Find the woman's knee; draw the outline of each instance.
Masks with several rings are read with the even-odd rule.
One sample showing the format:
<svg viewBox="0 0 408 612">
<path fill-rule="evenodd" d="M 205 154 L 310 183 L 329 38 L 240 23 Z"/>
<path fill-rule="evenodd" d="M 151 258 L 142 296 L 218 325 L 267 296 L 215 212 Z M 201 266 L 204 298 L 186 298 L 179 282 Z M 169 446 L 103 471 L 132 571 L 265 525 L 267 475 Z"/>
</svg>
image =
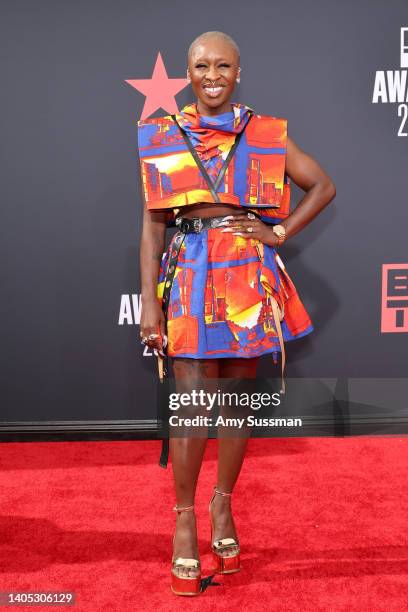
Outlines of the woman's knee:
<svg viewBox="0 0 408 612">
<path fill-rule="evenodd" d="M 199 380 L 206 378 L 217 378 L 219 375 L 219 368 L 218 359 L 203 359 L 185 358 L 173 357 L 172 362 L 174 374 L 176 378 L 184 379 Z"/>
<path fill-rule="evenodd" d="M 258 357 L 248 359 L 244 358 L 226 358 L 221 360 L 220 369 L 220 378 L 255 378 L 256 376 L 257 368 L 259 357 Z"/>
</svg>

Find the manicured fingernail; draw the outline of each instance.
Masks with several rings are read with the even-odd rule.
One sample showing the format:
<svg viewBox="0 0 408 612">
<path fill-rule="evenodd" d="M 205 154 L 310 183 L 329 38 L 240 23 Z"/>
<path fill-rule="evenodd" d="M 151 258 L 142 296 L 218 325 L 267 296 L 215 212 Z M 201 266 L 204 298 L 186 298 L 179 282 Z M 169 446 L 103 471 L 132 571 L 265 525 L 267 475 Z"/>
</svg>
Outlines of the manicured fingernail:
<svg viewBox="0 0 408 612">
<path fill-rule="evenodd" d="M 230 216 L 226 216 L 221 220 L 225 221 L 231 219 L 233 219 L 233 215 L 228 215 Z"/>
<path fill-rule="evenodd" d="M 226 232 L 230 232 L 233 230 L 230 228 L 226 228 L 221 230 L 222 233 Z"/>
<path fill-rule="evenodd" d="M 167 335 L 163 335 L 163 348 L 166 348 L 168 341 Z"/>
<path fill-rule="evenodd" d="M 158 351 L 160 356 L 164 357 L 165 356 L 163 351 L 161 350 Z"/>
<path fill-rule="evenodd" d="M 243 236 L 245 235 L 239 232 L 233 232 L 233 235 Z"/>
</svg>

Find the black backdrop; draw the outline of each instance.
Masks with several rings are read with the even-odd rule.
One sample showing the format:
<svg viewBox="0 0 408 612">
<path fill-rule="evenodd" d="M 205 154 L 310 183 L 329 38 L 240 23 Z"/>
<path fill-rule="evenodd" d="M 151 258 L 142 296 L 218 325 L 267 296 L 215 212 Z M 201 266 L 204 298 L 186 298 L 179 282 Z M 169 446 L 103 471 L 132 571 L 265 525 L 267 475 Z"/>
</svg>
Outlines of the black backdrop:
<svg viewBox="0 0 408 612">
<path fill-rule="evenodd" d="M 5 431 L 13 431 L 19 423 L 66 430 L 94 421 L 110 425 L 142 422 L 148 430 L 155 416 L 152 393 L 156 380 L 155 358 L 144 354 L 139 341 L 138 308 L 140 295 L 138 249 L 141 220 L 141 198 L 135 127 L 144 106 L 144 96 L 126 82 L 130 79 L 150 79 L 159 51 L 170 78 L 185 78 L 187 49 L 191 41 L 204 30 L 223 30 L 235 38 L 241 49 L 241 83 L 232 99 L 250 105 L 259 113 L 287 117 L 289 136 L 319 161 L 337 185 L 337 198 L 322 214 L 281 249 L 281 254 L 316 327 L 310 336 L 287 344 L 287 377 L 406 377 L 407 333 L 381 333 L 381 270 L 384 263 L 407 262 L 407 137 L 397 135 L 401 120 L 395 103 L 372 103 L 376 70 L 400 70 L 400 27 L 408 25 L 406 0 L 352 2 L 283 0 L 221 3 L 209 0 L 199 8 L 183 0 L 174 5 L 164 1 L 77 1 L 1 2 L 2 134 L 1 142 L 2 388 L 1 418 Z M 261 374 L 279 376 L 279 369 L 269 357 L 261 363 Z M 190 85 L 176 95 L 178 109 L 193 99 Z M 293 184 L 292 209 L 303 195 Z M 130 304 L 130 317 L 119 317 L 125 306 Z M 168 109 L 157 109 L 156 115 L 168 114 Z"/>
</svg>

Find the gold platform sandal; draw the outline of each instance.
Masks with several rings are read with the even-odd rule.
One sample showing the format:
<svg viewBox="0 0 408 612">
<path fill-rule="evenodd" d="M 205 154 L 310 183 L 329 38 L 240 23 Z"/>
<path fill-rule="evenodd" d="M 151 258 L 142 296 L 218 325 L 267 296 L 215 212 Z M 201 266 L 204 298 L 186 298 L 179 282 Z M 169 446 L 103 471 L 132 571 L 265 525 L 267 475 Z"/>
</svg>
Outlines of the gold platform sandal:
<svg viewBox="0 0 408 612">
<path fill-rule="evenodd" d="M 237 572 L 241 570 L 240 559 L 240 551 L 239 542 L 233 538 L 224 538 L 214 541 L 213 540 L 213 534 L 214 530 L 211 511 L 211 505 L 217 494 L 223 496 L 231 497 L 233 493 L 225 493 L 214 487 L 214 493 L 209 505 L 209 509 L 211 526 L 211 545 L 213 556 L 214 567 L 213 571 L 222 574 L 228 574 Z M 234 555 L 224 556 L 222 553 L 232 545 L 237 547 L 237 551 Z"/>
<path fill-rule="evenodd" d="M 171 583 L 171 589 L 174 594 L 184 596 L 192 596 L 199 595 L 201 591 L 201 568 L 200 561 L 196 559 L 179 557 L 174 559 L 174 556 L 172 560 Z M 174 572 L 175 570 L 180 567 L 191 569 L 192 568 L 200 570 L 198 576 L 181 576 Z M 186 511 L 194 510 L 194 505 L 183 507 L 179 507 L 176 505 L 173 509 L 175 512 L 180 513 Z M 175 536 L 173 538 L 173 547 L 174 543 Z"/>
</svg>

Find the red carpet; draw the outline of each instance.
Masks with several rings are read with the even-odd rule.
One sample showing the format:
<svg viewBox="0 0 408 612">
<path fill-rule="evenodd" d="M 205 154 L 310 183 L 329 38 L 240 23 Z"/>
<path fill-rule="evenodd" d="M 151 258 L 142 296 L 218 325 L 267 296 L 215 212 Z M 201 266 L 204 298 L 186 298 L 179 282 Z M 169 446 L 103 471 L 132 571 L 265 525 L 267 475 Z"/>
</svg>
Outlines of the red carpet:
<svg viewBox="0 0 408 612">
<path fill-rule="evenodd" d="M 117 442 L 5 443 L 0 445 L 1 524 L 0 529 L 0 591 L 76 591 L 77 603 L 74 607 L 2 607 L 6 610 L 39 610 L 43 609 L 101 611 L 159 610 L 209 610 L 344 611 L 407 610 L 408 546 L 407 438 L 312 438 L 302 439 L 250 440 L 248 454 L 233 501 L 242 550 L 243 572 L 217 579 L 223 586 L 211 586 L 198 598 L 178 598 L 169 591 L 171 543 L 174 522 L 171 465 L 167 472 L 158 467 L 159 442 Z M 209 569 L 209 527 L 207 508 L 215 475 L 216 445 L 211 439 L 204 462 L 197 497 L 201 558 L 205 570 Z"/>
</svg>

